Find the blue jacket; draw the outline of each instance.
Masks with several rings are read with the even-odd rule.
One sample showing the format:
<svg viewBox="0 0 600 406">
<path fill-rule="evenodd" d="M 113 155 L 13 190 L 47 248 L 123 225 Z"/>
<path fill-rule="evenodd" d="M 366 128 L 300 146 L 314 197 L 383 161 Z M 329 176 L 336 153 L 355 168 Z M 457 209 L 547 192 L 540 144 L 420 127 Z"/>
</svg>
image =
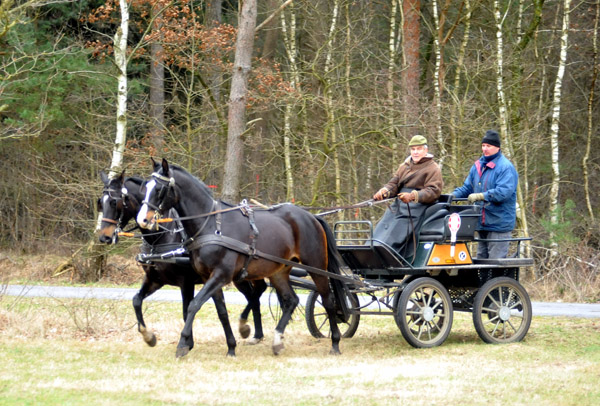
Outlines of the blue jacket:
<svg viewBox="0 0 600 406">
<path fill-rule="evenodd" d="M 516 202 L 518 175 L 513 165 L 502 153 L 498 152 L 497 156 L 491 161 L 486 164 L 483 156 L 473 165 L 462 187 L 458 187 L 453 191 L 453 195 L 458 198 L 465 198 L 472 193 L 484 193 L 484 199 L 481 217 L 479 221 L 478 230 L 498 232 L 508 232 L 514 230 L 516 219 Z"/>
</svg>

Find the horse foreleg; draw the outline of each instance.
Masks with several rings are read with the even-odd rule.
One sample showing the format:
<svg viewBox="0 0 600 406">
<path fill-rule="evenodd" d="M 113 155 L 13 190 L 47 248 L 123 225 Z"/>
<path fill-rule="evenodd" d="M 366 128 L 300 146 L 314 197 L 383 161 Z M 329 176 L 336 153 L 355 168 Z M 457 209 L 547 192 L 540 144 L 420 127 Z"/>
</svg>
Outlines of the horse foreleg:
<svg viewBox="0 0 600 406">
<path fill-rule="evenodd" d="M 219 319 L 223 327 L 226 338 L 228 349 L 227 356 L 235 357 L 236 341 L 230 324 L 228 314 L 225 303 L 224 296 L 222 289 L 218 289 L 216 293 L 212 296 L 217 312 Z"/>
<path fill-rule="evenodd" d="M 183 319 L 185 323 L 187 317 L 189 304 L 190 304 L 194 297 L 195 286 L 194 282 L 186 279 L 183 284 L 180 288 L 182 299 L 182 303 Z"/>
<path fill-rule="evenodd" d="M 146 278 L 137 294 L 133 298 L 132 302 L 136 316 L 138 326 L 138 330 L 141 334 L 144 340 L 150 347 L 155 347 L 157 340 L 155 334 L 147 329 L 146 325 L 143 318 L 142 305 L 144 299 L 162 287 L 164 285 L 150 281 Z"/>
<path fill-rule="evenodd" d="M 193 324 L 196 314 L 207 300 L 214 295 L 226 284 L 217 278 L 211 277 L 204 285 L 200 291 L 196 295 L 188 307 L 188 314 L 182 331 L 180 337 L 176 352 L 176 357 L 178 358 L 185 357 L 194 346 L 193 335 Z"/>
</svg>

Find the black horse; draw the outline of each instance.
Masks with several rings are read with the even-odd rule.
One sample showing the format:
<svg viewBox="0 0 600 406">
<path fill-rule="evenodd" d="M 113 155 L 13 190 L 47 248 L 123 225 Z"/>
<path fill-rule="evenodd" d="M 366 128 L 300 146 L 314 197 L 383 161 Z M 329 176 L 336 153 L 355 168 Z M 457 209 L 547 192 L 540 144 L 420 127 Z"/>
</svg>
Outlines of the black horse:
<svg viewBox="0 0 600 406">
<path fill-rule="evenodd" d="M 162 164 L 154 163 L 154 173 L 145 186 L 145 200 L 136 220 L 141 227 L 152 229 L 157 225 L 159 216 L 165 216 L 172 207 L 181 215 L 182 223 L 189 238 L 187 244 L 194 269 L 207 280 L 190 304 L 188 316 L 176 352 L 177 357 L 185 356 L 193 347 L 192 327 L 195 315 L 210 296 L 230 282 L 241 279 L 254 280 L 268 278 L 277 292 L 283 314 L 275 329 L 272 350 L 277 356 L 283 348 L 283 333 L 299 300 L 290 285 L 289 278 L 292 261 L 338 274 L 340 265 L 334 239 L 325 221 L 292 204 L 283 204 L 269 210 L 254 210 L 247 206 L 222 208 L 224 203 L 215 200 L 207 186 L 180 167 L 170 164 L 163 158 Z M 340 331 L 337 325 L 336 311 L 328 277 L 319 272 L 309 271 L 328 315 L 332 334 L 332 347 L 330 353 L 339 354 Z"/>
<path fill-rule="evenodd" d="M 183 306 L 183 320 L 187 319 L 189 305 L 194 296 L 195 285 L 204 283 L 203 278 L 182 258 L 177 258 L 172 262 L 153 262 L 142 265 L 145 275 L 142 286 L 133 299 L 133 305 L 138 323 L 138 329 L 147 344 L 153 347 L 156 343 L 156 336 L 147 329 L 143 318 L 142 307 L 143 300 L 165 285 L 178 286 L 181 291 Z M 98 209 L 103 214 L 99 237 L 100 242 L 110 244 L 118 240 L 118 231 L 125 227 L 131 219 L 137 217 L 144 195 L 140 193 L 144 179 L 133 177 L 125 178 L 123 173 L 118 177 L 111 180 L 105 174 L 101 173 L 104 188 L 102 196 L 98 201 Z M 240 317 L 239 331 L 242 337 L 247 338 L 252 330 L 247 324 L 247 318 L 252 310 L 255 327 L 254 336 L 246 342 L 254 345 L 264 338 L 260 310 L 260 297 L 267 287 L 264 279 L 256 281 L 252 284 L 246 281 L 236 283 L 236 287 L 243 293 L 248 302 Z M 147 254 L 172 250 L 181 246 L 184 239 L 181 230 L 175 230 L 175 223 L 168 223 L 159 232 L 141 229 L 143 238 L 142 253 Z M 222 292 L 218 291 L 213 297 L 218 314 L 227 338 L 228 348 L 228 355 L 235 355 L 235 340 L 231 330 Z"/>
</svg>

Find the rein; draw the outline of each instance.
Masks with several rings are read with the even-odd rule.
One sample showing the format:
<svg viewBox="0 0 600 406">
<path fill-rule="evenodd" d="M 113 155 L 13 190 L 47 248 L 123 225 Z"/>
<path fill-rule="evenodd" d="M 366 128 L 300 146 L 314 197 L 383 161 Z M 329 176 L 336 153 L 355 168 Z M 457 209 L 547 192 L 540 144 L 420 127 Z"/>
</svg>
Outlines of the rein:
<svg viewBox="0 0 600 406">
<path fill-rule="evenodd" d="M 187 220 L 207 217 L 222 213 L 238 210 L 248 206 L 241 205 L 225 209 L 211 211 L 211 212 L 201 214 L 182 217 L 179 217 L 178 220 Z M 171 222 L 176 220 L 172 218 L 167 217 L 154 220 L 157 223 L 166 223 Z"/>
</svg>

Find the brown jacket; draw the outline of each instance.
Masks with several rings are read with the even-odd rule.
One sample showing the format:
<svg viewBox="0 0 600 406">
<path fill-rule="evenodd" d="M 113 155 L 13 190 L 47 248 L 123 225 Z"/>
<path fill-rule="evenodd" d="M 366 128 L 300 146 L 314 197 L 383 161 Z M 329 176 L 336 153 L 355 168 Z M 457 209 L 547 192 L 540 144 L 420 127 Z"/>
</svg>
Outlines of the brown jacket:
<svg viewBox="0 0 600 406">
<path fill-rule="evenodd" d="M 443 186 L 443 181 L 440 167 L 433 159 L 433 155 L 429 154 L 424 157 L 415 165 L 410 156 L 401 164 L 393 177 L 383 186 L 390 191 L 389 197 L 395 196 L 400 192 L 400 185 L 407 177 L 411 176 L 401 187 L 415 189 L 417 190 L 415 202 L 427 204 L 435 202 L 440 196 Z"/>
</svg>

